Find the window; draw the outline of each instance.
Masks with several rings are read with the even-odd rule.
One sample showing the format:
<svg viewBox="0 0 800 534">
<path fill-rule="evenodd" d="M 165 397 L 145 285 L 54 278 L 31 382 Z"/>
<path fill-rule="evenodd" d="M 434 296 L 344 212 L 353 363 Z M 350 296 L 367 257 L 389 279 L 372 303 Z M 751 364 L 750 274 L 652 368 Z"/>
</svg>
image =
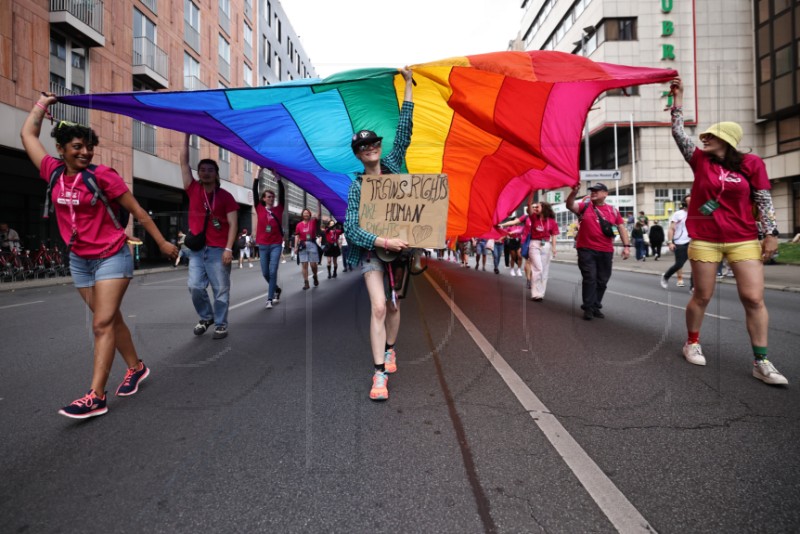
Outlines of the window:
<svg viewBox="0 0 800 534">
<path fill-rule="evenodd" d="M 272 11 L 271 2 L 267 0 L 266 6 L 267 4 L 267 8 L 265 14 L 265 18 L 268 26 L 271 26 L 272 18 Z"/>
<path fill-rule="evenodd" d="M 253 31 L 251 27 L 245 22 L 243 25 L 243 38 L 244 42 L 248 47 L 252 48 L 253 36 Z"/>
<path fill-rule="evenodd" d="M 794 150 L 795 143 L 792 137 L 781 138 L 780 129 L 787 116 L 800 114 L 800 3 L 786 0 L 758 0 L 754 5 L 757 85 L 756 90 L 758 116 L 763 119 L 774 119 L 778 122 L 779 136 L 778 150 Z M 786 139 L 786 144 L 782 143 L 780 139 Z"/>
<path fill-rule="evenodd" d="M 663 216 L 666 214 L 665 207 L 665 203 L 671 200 L 670 189 L 658 189 L 658 187 L 655 191 L 655 198 L 654 215 L 659 216 Z"/>
<path fill-rule="evenodd" d="M 85 60 L 84 56 L 73 51 L 71 55 L 71 59 L 72 59 L 71 63 L 73 68 L 84 70 L 85 68 Z"/>
<path fill-rule="evenodd" d="M 277 22 L 277 39 L 280 44 L 282 41 L 282 24 L 280 18 Z"/>
<path fill-rule="evenodd" d="M 778 120 L 778 149 L 779 153 L 783 153 L 798 150 L 800 150 L 800 115 L 784 119 Z"/>
<path fill-rule="evenodd" d="M 281 78 L 282 73 L 281 64 L 282 63 L 281 58 L 277 56 L 277 52 L 275 55 L 274 68 L 274 72 L 279 81 L 283 78 Z"/>
<path fill-rule="evenodd" d="M 226 39 L 220 34 L 218 36 L 218 53 L 220 58 L 225 60 L 226 62 L 230 63 L 230 45 Z"/>
<path fill-rule="evenodd" d="M 186 43 L 196 51 L 200 53 L 200 9 L 190 0 L 184 0 L 184 39 Z"/>
<path fill-rule="evenodd" d="M 185 52 L 184 55 L 184 89 L 191 90 L 205 88 L 200 81 L 200 65 L 198 61 L 194 59 L 191 55 Z"/>
<path fill-rule="evenodd" d="M 139 37 L 145 37 L 153 43 L 157 45 L 156 30 L 156 26 L 153 22 L 137 9 L 134 8 L 134 17 L 133 30 L 134 38 Z"/>
<path fill-rule="evenodd" d="M 218 147 L 218 153 L 219 159 L 221 162 L 225 162 L 229 163 L 230 161 L 230 153 L 227 149 L 220 147 Z"/>
<path fill-rule="evenodd" d="M 267 66 L 272 66 L 272 55 L 273 57 L 272 51 L 271 44 L 266 36 L 263 36 L 263 45 L 264 55 L 266 62 Z"/>
<path fill-rule="evenodd" d="M 636 18 L 625 18 L 623 19 L 606 19 L 603 24 L 604 37 L 603 41 L 630 41 L 637 40 L 636 23 Z"/>
<path fill-rule="evenodd" d="M 243 82 L 245 86 L 250 87 L 252 86 L 253 72 L 251 67 L 247 63 L 243 63 Z"/>
<path fill-rule="evenodd" d="M 66 60 L 66 43 L 65 39 L 55 35 L 51 35 L 50 42 L 50 55 L 54 57 L 62 60 Z"/>
</svg>

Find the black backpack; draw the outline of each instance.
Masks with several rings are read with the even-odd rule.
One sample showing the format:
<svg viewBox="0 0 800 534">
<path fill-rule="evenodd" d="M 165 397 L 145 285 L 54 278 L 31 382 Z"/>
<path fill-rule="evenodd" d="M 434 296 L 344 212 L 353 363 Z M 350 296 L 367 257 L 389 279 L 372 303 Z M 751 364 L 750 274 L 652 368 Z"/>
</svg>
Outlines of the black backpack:
<svg viewBox="0 0 800 534">
<path fill-rule="evenodd" d="M 97 168 L 97 165 L 90 164 L 87 170 L 81 171 L 81 177 L 84 184 L 93 195 L 91 203 L 93 207 L 99 198 L 105 206 L 108 213 L 117 229 L 123 229 L 127 227 L 130 218 L 130 214 L 125 208 L 116 203 L 117 210 L 116 211 L 107 197 L 97 184 L 96 177 L 93 171 Z M 51 174 L 46 194 L 44 207 L 43 218 L 49 218 L 50 213 L 54 212 L 54 207 L 51 203 L 51 194 L 54 184 L 65 169 L 65 165 L 61 164 L 56 167 Z"/>
</svg>

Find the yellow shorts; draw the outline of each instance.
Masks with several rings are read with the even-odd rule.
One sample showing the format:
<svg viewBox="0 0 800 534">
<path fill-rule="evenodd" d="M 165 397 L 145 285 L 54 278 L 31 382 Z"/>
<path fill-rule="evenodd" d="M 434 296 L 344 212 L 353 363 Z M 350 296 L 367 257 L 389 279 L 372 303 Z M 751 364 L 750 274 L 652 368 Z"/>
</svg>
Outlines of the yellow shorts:
<svg viewBox="0 0 800 534">
<path fill-rule="evenodd" d="M 691 240 L 688 250 L 688 259 L 695 261 L 717 263 L 721 262 L 724 257 L 728 259 L 729 263 L 736 263 L 742 261 L 753 260 L 762 261 L 762 250 L 760 242 L 757 240 L 746 241 L 733 243 L 719 243 L 697 240 Z"/>
</svg>

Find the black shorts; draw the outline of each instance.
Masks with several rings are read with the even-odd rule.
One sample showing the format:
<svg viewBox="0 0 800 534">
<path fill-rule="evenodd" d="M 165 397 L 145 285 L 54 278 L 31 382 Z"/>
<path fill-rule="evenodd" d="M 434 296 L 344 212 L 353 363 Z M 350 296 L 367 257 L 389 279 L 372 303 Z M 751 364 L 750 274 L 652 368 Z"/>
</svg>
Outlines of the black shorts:
<svg viewBox="0 0 800 534">
<path fill-rule="evenodd" d="M 341 254 L 341 250 L 339 246 L 337 245 L 328 245 L 323 253 L 324 257 L 339 257 Z"/>
</svg>

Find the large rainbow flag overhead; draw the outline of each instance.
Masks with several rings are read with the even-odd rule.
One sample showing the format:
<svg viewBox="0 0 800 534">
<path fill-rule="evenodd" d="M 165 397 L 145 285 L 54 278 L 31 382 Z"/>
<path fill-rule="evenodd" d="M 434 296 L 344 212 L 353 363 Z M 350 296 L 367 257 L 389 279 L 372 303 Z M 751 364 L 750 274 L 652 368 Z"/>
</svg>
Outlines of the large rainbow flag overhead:
<svg viewBox="0 0 800 534">
<path fill-rule="evenodd" d="M 412 93 L 415 104 L 413 135 L 406 162 L 409 173 L 447 173 L 451 187 L 447 235 L 479 236 L 490 232 L 494 224 L 502 220 L 533 190 L 562 187 L 577 182 L 581 133 L 590 106 L 599 94 L 609 89 L 667 81 L 678 75 L 674 70 L 633 67 L 594 62 L 581 56 L 551 51 L 498 52 L 455 58 L 411 66 L 416 84 Z M 113 93 L 59 97 L 63 103 L 122 114 L 155 125 L 198 135 L 261 166 L 272 169 L 320 199 L 336 218 L 344 219 L 348 187 L 355 173 L 364 170 L 349 148 L 352 132 L 369 128 L 384 137 L 384 154 L 393 142 L 405 82 L 395 68 L 350 70 L 321 80 L 302 79 L 264 87 L 194 91 Z"/>
</svg>

